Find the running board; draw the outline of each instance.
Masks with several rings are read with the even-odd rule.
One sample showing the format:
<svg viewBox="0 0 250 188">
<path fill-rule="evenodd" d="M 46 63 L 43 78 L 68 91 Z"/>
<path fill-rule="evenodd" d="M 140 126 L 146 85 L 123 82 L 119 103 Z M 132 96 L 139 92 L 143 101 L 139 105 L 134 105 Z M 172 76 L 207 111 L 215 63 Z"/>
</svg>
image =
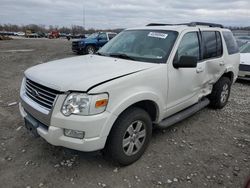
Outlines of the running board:
<svg viewBox="0 0 250 188">
<path fill-rule="evenodd" d="M 199 102 L 171 116 L 165 119 L 158 124 L 157 123 L 156 127 L 161 128 L 166 128 L 191 116 L 197 112 L 204 108 L 210 103 L 209 99 L 205 98 Z"/>
</svg>

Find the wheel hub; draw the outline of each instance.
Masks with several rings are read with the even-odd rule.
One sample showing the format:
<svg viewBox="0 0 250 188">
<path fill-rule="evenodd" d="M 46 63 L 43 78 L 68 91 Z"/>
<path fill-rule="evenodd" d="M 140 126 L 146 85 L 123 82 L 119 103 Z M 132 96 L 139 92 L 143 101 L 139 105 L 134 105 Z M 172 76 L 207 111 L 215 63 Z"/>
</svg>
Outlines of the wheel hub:
<svg viewBox="0 0 250 188">
<path fill-rule="evenodd" d="M 229 88 L 227 84 L 226 83 L 223 87 L 221 94 L 221 102 L 224 103 L 225 103 L 228 97 L 229 93 Z"/>
<path fill-rule="evenodd" d="M 136 121 L 131 124 L 130 125 L 127 129 L 124 135 L 123 140 L 123 149 L 126 155 L 130 156 L 135 154 L 140 150 L 143 145 L 145 140 L 146 134 L 145 124 L 141 121 Z"/>
</svg>

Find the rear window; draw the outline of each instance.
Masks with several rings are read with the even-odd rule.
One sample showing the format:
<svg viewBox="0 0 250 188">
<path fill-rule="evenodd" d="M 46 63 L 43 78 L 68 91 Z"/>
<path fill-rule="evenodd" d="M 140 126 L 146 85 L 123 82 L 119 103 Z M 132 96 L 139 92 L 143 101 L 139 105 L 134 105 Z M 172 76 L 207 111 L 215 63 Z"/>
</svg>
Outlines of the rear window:
<svg viewBox="0 0 250 188">
<path fill-rule="evenodd" d="M 116 34 L 108 34 L 109 40 L 110 40 L 116 36 Z"/>
<path fill-rule="evenodd" d="M 234 54 L 239 52 L 239 48 L 237 43 L 233 35 L 230 31 L 224 31 L 223 34 L 223 36 L 225 40 L 227 48 L 229 55 Z"/>
<path fill-rule="evenodd" d="M 204 42 L 204 48 L 203 59 L 215 58 L 218 57 L 222 56 L 222 43 L 221 36 L 219 32 L 211 31 L 203 31 L 202 34 L 202 38 Z"/>
</svg>

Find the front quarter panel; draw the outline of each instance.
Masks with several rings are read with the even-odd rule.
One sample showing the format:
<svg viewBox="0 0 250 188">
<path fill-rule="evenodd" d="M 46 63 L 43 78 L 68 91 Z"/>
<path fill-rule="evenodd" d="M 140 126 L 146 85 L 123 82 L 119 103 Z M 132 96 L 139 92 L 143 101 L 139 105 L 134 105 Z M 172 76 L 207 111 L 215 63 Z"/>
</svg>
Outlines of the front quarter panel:
<svg viewBox="0 0 250 188">
<path fill-rule="evenodd" d="M 167 79 L 167 68 L 166 64 L 157 64 L 155 67 L 132 74 L 106 83 L 96 87 L 92 89 L 89 93 L 94 93 L 109 92 L 109 102 L 106 110 L 112 114 L 118 117 L 122 112 L 132 105 L 136 103 L 144 100 L 148 100 L 152 101 L 156 104 L 158 113 L 156 122 L 160 121 L 163 117 L 167 102 L 167 88 L 168 84 Z M 104 127 L 102 135 L 108 135 L 109 132 L 113 124 L 108 125 L 108 127 Z"/>
</svg>

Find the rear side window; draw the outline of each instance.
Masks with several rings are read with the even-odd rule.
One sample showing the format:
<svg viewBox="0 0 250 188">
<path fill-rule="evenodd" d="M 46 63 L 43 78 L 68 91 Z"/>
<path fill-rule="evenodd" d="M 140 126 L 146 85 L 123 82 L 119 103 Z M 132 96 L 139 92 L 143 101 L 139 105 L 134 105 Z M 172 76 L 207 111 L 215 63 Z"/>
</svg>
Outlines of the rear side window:
<svg viewBox="0 0 250 188">
<path fill-rule="evenodd" d="M 217 55 L 218 57 L 222 56 L 223 53 L 222 40 L 220 32 L 216 32 L 216 37 L 217 43 L 216 48 L 217 46 Z"/>
<path fill-rule="evenodd" d="M 239 52 L 239 48 L 237 43 L 233 35 L 230 31 L 224 31 L 223 34 L 223 36 L 225 40 L 227 48 L 229 55 L 231 55 Z"/>
<path fill-rule="evenodd" d="M 203 59 L 215 58 L 218 57 L 222 56 L 222 43 L 221 36 L 219 32 L 211 31 L 205 31 L 203 32 L 202 33 L 202 37 L 204 44 L 204 48 Z"/>
</svg>

